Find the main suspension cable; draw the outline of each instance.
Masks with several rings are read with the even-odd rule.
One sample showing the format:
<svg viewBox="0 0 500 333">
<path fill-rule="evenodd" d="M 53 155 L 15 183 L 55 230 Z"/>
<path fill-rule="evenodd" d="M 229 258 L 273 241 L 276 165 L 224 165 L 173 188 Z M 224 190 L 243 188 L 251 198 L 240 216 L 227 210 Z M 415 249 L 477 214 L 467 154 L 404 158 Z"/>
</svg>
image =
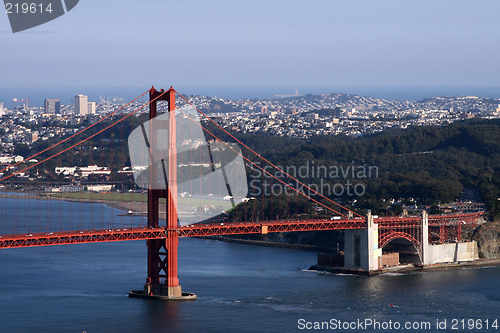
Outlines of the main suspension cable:
<svg viewBox="0 0 500 333">
<path fill-rule="evenodd" d="M 288 177 L 306 188 L 310 191 L 316 194 L 330 202 L 347 211 L 359 217 L 363 217 L 363 216 L 347 208 L 328 198 L 315 190 L 304 184 L 294 177 L 290 175 L 283 170 L 279 169 L 278 167 L 262 156 L 246 145 L 240 140 L 235 137 L 221 126 L 215 122 L 209 117 L 178 92 L 175 92 L 186 102 L 197 110 L 201 114 L 212 123 L 225 133 L 251 152 L 264 161 Z M 315 200 L 310 197 L 304 194 L 307 197 L 312 200 Z M 256 165 L 256 164 L 251 161 L 252 165 Z M 283 183 L 284 182 L 275 177 L 278 180 Z M 287 184 L 285 184 L 289 187 L 294 188 Z M 265 173 L 269 174 L 266 170 Z M 344 214 L 338 213 L 344 216 Z"/>
</svg>

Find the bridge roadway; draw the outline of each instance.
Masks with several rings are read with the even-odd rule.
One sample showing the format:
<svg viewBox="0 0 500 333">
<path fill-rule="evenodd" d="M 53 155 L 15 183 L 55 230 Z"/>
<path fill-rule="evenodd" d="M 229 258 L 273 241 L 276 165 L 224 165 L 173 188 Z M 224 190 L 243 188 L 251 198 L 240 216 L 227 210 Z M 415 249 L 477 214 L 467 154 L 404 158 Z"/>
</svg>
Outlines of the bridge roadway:
<svg viewBox="0 0 500 333">
<path fill-rule="evenodd" d="M 301 231 L 332 230 L 359 229 L 366 227 L 366 219 L 360 218 L 352 218 L 348 219 L 336 219 L 284 220 L 257 222 L 221 223 L 202 223 L 179 227 L 176 229 L 180 237 L 198 237 L 202 236 L 267 233 Z M 124 228 L 66 231 L 0 235 L 0 248 L 10 248 L 75 244 L 134 240 L 167 238 L 167 229 L 163 227 L 158 228 L 140 227 Z M 475 225 L 481 213 L 470 213 L 466 214 L 440 215 L 429 216 L 429 226 L 452 225 Z M 379 228 L 395 229 L 402 228 L 417 228 L 421 226 L 422 221 L 421 217 L 410 216 L 412 217 L 387 217 L 375 218 L 374 222 L 379 224 Z"/>
</svg>

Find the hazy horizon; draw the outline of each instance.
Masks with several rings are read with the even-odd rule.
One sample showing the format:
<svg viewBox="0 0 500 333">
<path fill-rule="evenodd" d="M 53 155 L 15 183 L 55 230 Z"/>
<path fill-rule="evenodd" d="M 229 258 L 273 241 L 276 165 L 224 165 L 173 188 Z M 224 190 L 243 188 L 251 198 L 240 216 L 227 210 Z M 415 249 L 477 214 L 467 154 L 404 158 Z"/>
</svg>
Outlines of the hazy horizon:
<svg viewBox="0 0 500 333">
<path fill-rule="evenodd" d="M 413 101 L 433 97 L 449 97 L 469 95 L 487 98 L 500 99 L 500 87 L 462 86 L 369 86 L 339 87 L 255 87 L 195 87 L 173 86 L 177 91 L 186 96 L 195 95 L 217 97 L 228 99 L 259 99 L 272 98 L 279 94 L 293 95 L 298 88 L 300 95 L 312 94 L 343 93 L 392 100 L 409 100 Z M 97 87 L 93 86 L 83 87 L 7 87 L 0 88 L 0 103 L 9 108 L 19 104 L 12 102 L 13 97 L 19 100 L 28 97 L 30 106 L 43 106 L 45 98 L 59 98 L 63 104 L 71 104 L 75 95 L 80 94 L 89 95 L 89 101 L 99 102 L 99 96 L 110 98 L 119 97 L 128 101 L 138 96 L 151 87 L 151 85 L 145 87 Z M 157 89 L 168 89 L 169 85 L 162 86 L 158 84 Z"/>
<path fill-rule="evenodd" d="M 500 35 L 493 32 L 500 31 L 500 2 L 492 0 L 477 1 L 455 0 L 430 1 L 390 0 L 370 1 L 321 0 L 306 2 L 293 0 L 209 1 L 194 0 L 178 2 L 114 0 L 105 1 L 85 0 L 61 17 L 35 28 L 14 34 L 10 30 L 7 15 L 0 13 L 0 64 L 1 87 L 47 86 L 54 87 L 82 87 L 99 86 L 150 87 L 152 82 L 185 87 L 288 87 L 306 92 L 308 87 L 438 87 L 443 86 L 500 87 Z"/>
</svg>

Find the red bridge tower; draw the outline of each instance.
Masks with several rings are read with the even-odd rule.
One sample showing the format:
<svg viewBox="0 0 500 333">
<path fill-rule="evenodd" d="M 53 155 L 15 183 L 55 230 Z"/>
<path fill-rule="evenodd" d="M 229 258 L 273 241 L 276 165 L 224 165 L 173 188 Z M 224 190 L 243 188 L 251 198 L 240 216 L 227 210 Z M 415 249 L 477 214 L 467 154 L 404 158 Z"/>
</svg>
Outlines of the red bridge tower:
<svg viewBox="0 0 500 333">
<path fill-rule="evenodd" d="M 175 91 L 172 87 L 166 91 L 162 90 L 158 91 L 154 87 L 149 91 L 150 103 L 150 120 L 157 116 L 157 101 L 167 101 L 170 114 L 168 122 L 168 171 L 168 185 L 166 189 L 156 189 L 149 187 L 148 192 L 148 228 L 160 228 L 160 198 L 166 198 L 166 238 L 152 239 L 147 239 L 148 255 L 148 276 L 143 290 L 134 290 L 129 293 L 129 297 L 136 297 L 175 300 L 193 300 L 197 298 L 195 293 L 182 292 L 177 273 L 178 250 L 179 236 L 178 232 L 177 199 L 177 162 L 175 104 Z M 150 135 L 150 150 L 154 149 L 157 139 L 156 135 Z"/>
</svg>

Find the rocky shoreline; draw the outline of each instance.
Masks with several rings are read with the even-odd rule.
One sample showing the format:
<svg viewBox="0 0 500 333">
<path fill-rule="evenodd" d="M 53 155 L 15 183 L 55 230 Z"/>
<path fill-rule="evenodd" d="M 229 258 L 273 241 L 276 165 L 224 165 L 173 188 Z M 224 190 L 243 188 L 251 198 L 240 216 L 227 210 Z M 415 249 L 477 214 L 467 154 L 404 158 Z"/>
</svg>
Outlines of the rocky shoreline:
<svg viewBox="0 0 500 333">
<path fill-rule="evenodd" d="M 473 232 L 472 239 L 476 241 L 478 245 L 479 251 L 481 256 L 487 259 L 496 259 L 500 258 L 500 220 L 495 222 L 488 222 L 481 225 Z"/>
</svg>

